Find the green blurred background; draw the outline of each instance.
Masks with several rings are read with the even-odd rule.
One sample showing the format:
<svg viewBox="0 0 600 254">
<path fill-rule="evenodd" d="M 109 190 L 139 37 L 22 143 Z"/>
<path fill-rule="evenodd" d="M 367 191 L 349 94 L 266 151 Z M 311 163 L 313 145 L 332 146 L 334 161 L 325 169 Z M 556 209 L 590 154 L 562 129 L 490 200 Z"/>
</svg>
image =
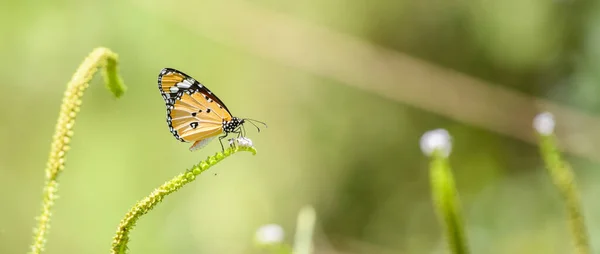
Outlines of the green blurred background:
<svg viewBox="0 0 600 254">
<path fill-rule="evenodd" d="M 429 197 L 428 161 L 419 148 L 419 138 L 426 130 L 446 127 L 455 139 L 451 160 L 464 207 L 469 243 L 474 253 L 572 253 L 562 202 L 542 166 L 535 144 L 527 143 L 400 100 L 393 100 L 370 90 L 372 84 L 349 85 L 339 79 L 345 74 L 302 67 L 303 55 L 333 63 L 337 59 L 318 49 L 320 37 L 307 38 L 297 31 L 296 22 L 327 33 L 343 34 L 369 47 L 384 48 L 420 59 L 441 69 L 451 69 L 502 88 L 553 101 L 593 115 L 600 113 L 600 6 L 594 2 L 569 0 L 373 1 L 360 0 L 252 1 L 129 1 L 16 1 L 6 0 L 0 6 L 0 83 L 5 94 L 0 102 L 0 138 L 0 253 L 26 253 L 39 209 L 46 160 L 65 84 L 85 56 L 95 47 L 105 46 L 119 54 L 121 75 L 129 89 L 122 99 L 116 100 L 105 89 L 99 76 L 93 80 L 83 100 L 64 174 L 60 178 L 59 198 L 55 206 L 46 253 L 107 253 L 119 221 L 135 202 L 171 177 L 221 149 L 216 140 L 200 151 L 192 152 L 169 133 L 165 120 L 165 107 L 155 80 L 162 67 L 178 68 L 201 81 L 226 102 L 234 115 L 264 120 L 270 127 L 259 133 L 247 129 L 259 153 L 255 157 L 243 152 L 227 159 L 178 192 L 165 199 L 154 211 L 142 217 L 131 236 L 130 253 L 254 253 L 252 242 L 255 229 L 266 223 L 281 223 L 291 241 L 299 208 L 311 203 L 319 215 L 315 237 L 317 253 L 441 253 L 445 245 Z M 592 158 L 568 157 L 578 176 L 593 246 L 600 247 L 598 166 Z M 276 25 L 296 42 L 291 46 L 269 38 L 247 41 L 241 36 L 227 36 L 236 29 L 219 30 L 233 23 L 242 35 L 260 34 Z M 294 51 L 296 58 L 272 57 L 270 47 L 277 52 Z M 397 92 L 402 94 L 403 84 L 398 83 Z M 469 93 L 461 98 L 467 104 Z M 359 73 L 368 80 L 370 73 Z"/>
</svg>

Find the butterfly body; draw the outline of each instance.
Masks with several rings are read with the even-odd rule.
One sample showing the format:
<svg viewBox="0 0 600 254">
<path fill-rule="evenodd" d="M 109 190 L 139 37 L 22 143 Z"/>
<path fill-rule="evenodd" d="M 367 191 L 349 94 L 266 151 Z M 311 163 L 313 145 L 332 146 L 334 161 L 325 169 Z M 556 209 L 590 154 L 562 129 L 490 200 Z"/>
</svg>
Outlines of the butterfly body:
<svg viewBox="0 0 600 254">
<path fill-rule="evenodd" d="M 230 133 L 235 133 L 242 137 L 244 131 L 243 126 L 247 119 L 243 119 L 232 116 L 229 110 L 221 100 L 207 88 L 199 82 L 183 72 L 170 68 L 165 68 L 159 73 L 158 80 L 158 86 L 167 108 L 167 122 L 170 130 L 177 140 L 184 142 L 194 142 L 190 150 L 200 149 L 209 143 L 215 137 L 223 134 L 219 138 L 220 141 Z M 222 141 L 221 145 L 223 149 Z"/>
</svg>

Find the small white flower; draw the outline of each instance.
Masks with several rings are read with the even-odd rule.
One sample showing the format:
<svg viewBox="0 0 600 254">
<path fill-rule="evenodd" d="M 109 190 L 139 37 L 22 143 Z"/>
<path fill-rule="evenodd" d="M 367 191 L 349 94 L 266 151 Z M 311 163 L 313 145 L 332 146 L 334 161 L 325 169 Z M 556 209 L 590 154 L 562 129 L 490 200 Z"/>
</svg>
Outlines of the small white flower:
<svg viewBox="0 0 600 254">
<path fill-rule="evenodd" d="M 228 140 L 230 146 L 234 146 L 237 145 L 243 147 L 252 147 L 253 145 L 252 141 L 248 138 L 244 137 L 239 137 L 241 138 L 231 138 Z"/>
<path fill-rule="evenodd" d="M 282 227 L 276 224 L 268 224 L 259 228 L 256 232 L 256 239 L 259 243 L 264 244 L 273 244 L 282 242 L 284 238 L 284 232 Z"/>
<path fill-rule="evenodd" d="M 537 132 L 543 135 L 549 135 L 553 133 L 554 132 L 555 124 L 554 116 L 550 113 L 548 112 L 544 112 L 535 116 L 534 120 L 533 121 L 533 126 Z"/>
<path fill-rule="evenodd" d="M 420 145 L 422 152 L 429 156 L 434 152 L 434 150 L 440 149 L 443 155 L 447 157 L 450 154 L 452 146 L 451 141 L 451 137 L 446 129 L 436 129 L 429 131 L 425 132 L 421 138 Z"/>
<path fill-rule="evenodd" d="M 241 137 L 237 139 L 237 143 L 241 146 L 246 147 L 252 147 L 253 145 L 252 141 L 248 138 L 245 137 Z"/>
</svg>

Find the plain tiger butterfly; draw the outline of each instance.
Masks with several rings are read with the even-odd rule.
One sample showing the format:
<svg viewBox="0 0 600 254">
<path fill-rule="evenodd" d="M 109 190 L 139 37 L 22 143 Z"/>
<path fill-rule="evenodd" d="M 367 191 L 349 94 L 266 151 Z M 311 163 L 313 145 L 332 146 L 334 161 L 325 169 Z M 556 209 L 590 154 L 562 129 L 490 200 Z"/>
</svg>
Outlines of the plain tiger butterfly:
<svg viewBox="0 0 600 254">
<path fill-rule="evenodd" d="M 234 117 L 224 103 L 213 93 L 205 86 L 190 76 L 178 70 L 171 68 L 165 68 L 160 71 L 158 78 L 158 87 L 165 102 L 167 111 L 166 116 L 169 129 L 176 139 L 182 142 L 194 142 L 190 149 L 191 151 L 202 148 L 220 134 L 219 139 L 222 149 L 224 150 L 222 139 L 226 137 L 231 133 L 237 134 L 239 138 L 245 136 L 245 132 L 244 123 L 249 122 L 255 126 L 260 133 L 260 128 L 252 122 L 257 122 L 262 124 L 266 127 L 265 123 L 251 119 Z"/>
</svg>

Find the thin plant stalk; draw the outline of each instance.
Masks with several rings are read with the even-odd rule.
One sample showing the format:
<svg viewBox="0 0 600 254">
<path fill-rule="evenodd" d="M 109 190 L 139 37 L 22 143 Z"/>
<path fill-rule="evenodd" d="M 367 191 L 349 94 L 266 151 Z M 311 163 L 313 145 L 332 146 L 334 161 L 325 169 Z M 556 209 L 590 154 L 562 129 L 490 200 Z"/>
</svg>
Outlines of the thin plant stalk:
<svg viewBox="0 0 600 254">
<path fill-rule="evenodd" d="M 69 144 L 73 135 L 73 129 L 77 114 L 80 110 L 83 93 L 88 87 L 90 81 L 99 68 L 104 68 L 103 75 L 107 87 L 117 99 L 124 93 L 126 89 L 118 73 L 118 56 L 110 50 L 106 48 L 101 47 L 93 50 L 81 64 L 67 84 L 67 88 L 64 94 L 51 146 L 51 148 L 45 171 L 45 181 L 42 198 L 42 207 L 40 215 L 37 218 L 38 223 L 34 231 L 33 239 L 29 253 L 38 254 L 44 251 L 51 215 L 51 211 L 57 197 L 58 177 L 64 169 L 66 155 L 70 148 Z"/>
<path fill-rule="evenodd" d="M 579 254 L 592 254 L 587 228 L 584 219 L 580 197 L 572 168 L 567 162 L 563 160 L 556 144 L 556 137 L 552 134 L 547 135 L 539 134 L 540 146 L 540 152 L 543 158 L 546 168 L 556 187 L 559 191 L 564 201 L 568 215 L 569 226 L 576 251 Z"/>
<path fill-rule="evenodd" d="M 312 206 L 306 206 L 301 209 L 298 216 L 297 222 L 297 226 L 294 243 L 293 250 L 294 254 L 313 254 L 313 237 L 314 229 L 316 218 L 316 212 Z"/>
<path fill-rule="evenodd" d="M 469 251 L 466 241 L 466 235 L 463 221 L 461 213 L 461 207 L 452 172 L 449 163 L 448 158 L 442 154 L 441 150 L 435 150 L 431 156 L 430 171 L 430 178 L 433 202 L 438 215 L 445 229 L 445 235 L 449 248 L 453 254 L 467 254 Z"/>
<path fill-rule="evenodd" d="M 120 254 L 128 252 L 127 245 L 129 241 L 129 236 L 136 223 L 142 216 L 150 211 L 157 205 L 168 195 L 178 190 L 187 184 L 195 180 L 197 176 L 222 160 L 239 151 L 249 151 L 256 155 L 255 147 L 249 146 L 235 146 L 227 149 L 223 152 L 219 152 L 194 166 L 189 170 L 174 177 L 157 188 L 146 197 L 135 204 L 121 221 L 113 238 L 111 253 L 114 254 Z"/>
</svg>

